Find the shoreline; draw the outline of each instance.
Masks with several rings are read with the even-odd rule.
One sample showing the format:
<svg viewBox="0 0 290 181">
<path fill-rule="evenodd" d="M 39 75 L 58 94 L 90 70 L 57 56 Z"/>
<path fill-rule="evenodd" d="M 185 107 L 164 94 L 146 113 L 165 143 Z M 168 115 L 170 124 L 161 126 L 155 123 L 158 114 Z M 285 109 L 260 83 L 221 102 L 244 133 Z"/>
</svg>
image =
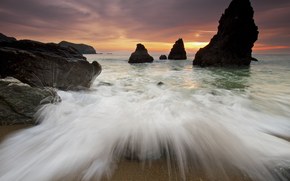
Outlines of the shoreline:
<svg viewBox="0 0 290 181">
<path fill-rule="evenodd" d="M 151 161 L 141 162 L 140 161 L 123 159 L 116 164 L 116 168 L 111 175 L 102 177 L 101 181 L 146 181 L 150 180 L 151 181 L 178 181 L 182 180 L 191 181 L 207 181 L 211 180 L 218 181 L 223 181 L 224 179 L 223 175 L 220 175 L 219 173 L 211 175 L 211 179 L 201 168 L 191 168 L 185 176 L 183 180 L 178 171 L 178 168 L 173 164 L 171 164 L 171 168 L 169 172 L 167 161 L 163 159 Z M 9 135 L 21 130 L 31 127 L 31 125 L 11 125 L 7 126 L 0 126 L 0 145 L 4 139 L 8 137 Z M 229 180 L 242 181 L 250 181 L 250 179 L 241 173 L 236 172 L 230 169 L 226 171 Z"/>
</svg>

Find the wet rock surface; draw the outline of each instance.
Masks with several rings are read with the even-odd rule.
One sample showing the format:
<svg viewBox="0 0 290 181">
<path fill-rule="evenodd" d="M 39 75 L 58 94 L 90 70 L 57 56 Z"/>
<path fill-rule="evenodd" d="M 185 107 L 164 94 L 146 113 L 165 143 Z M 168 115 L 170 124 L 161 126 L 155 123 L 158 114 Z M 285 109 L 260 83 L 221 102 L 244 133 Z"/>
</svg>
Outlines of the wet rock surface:
<svg viewBox="0 0 290 181">
<path fill-rule="evenodd" d="M 99 74 L 101 71 L 101 67 L 95 60 L 93 63 L 89 63 L 86 58 L 73 48 L 69 47 L 65 48 L 53 43 L 44 43 L 28 40 L 19 40 L 21 41 L 0 42 L 0 71 L 1 79 L 10 76 L 15 78 L 34 87 L 53 87 L 64 90 L 73 90 L 77 89 L 88 88 Z"/>
<path fill-rule="evenodd" d="M 36 124 L 36 120 L 34 117 L 34 115 L 41 106 L 47 104 L 59 102 L 61 100 L 55 91 L 51 88 L 40 88 L 32 87 L 26 84 L 14 80 L 10 81 L 4 80 L 0 80 L 0 125 L 4 125 L 27 124 Z"/>
</svg>

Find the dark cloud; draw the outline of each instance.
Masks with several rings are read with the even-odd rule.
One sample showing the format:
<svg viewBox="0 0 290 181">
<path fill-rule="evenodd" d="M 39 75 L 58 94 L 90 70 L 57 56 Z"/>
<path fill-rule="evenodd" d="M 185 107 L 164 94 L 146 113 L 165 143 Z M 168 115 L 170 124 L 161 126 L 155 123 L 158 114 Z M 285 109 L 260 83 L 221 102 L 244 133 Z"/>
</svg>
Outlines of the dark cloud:
<svg viewBox="0 0 290 181">
<path fill-rule="evenodd" d="M 17 35 L 29 36 L 64 37 L 62 38 L 84 39 L 88 40 L 93 38 L 96 41 L 108 41 L 116 39 L 128 39 L 144 41 L 167 42 L 171 42 L 180 37 L 186 37 L 191 41 L 208 41 L 217 29 L 218 21 L 221 15 L 232 0 L 126 0 L 116 0 L 112 1 L 104 0 L 52 0 L 48 1 L 30 0 L 0 0 L 0 22 L 1 30 L 8 34 L 11 32 Z M 256 22 L 260 29 L 260 43 L 289 45 L 290 24 L 288 18 L 290 15 L 290 4 L 289 0 L 252 0 L 252 4 L 255 10 L 255 16 Z"/>
</svg>

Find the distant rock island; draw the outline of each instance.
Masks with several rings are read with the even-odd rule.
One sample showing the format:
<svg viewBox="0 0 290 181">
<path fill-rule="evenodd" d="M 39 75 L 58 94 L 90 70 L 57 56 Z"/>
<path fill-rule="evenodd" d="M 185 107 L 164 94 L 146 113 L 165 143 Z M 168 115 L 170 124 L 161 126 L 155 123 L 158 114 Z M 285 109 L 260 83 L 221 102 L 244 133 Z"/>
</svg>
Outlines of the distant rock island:
<svg viewBox="0 0 290 181">
<path fill-rule="evenodd" d="M 96 51 L 92 46 L 84 44 L 77 44 L 65 41 L 61 41 L 59 44 L 60 46 L 68 48 L 66 47 L 72 47 L 76 49 L 79 53 L 84 54 L 96 54 Z"/>
<path fill-rule="evenodd" d="M 16 38 L 12 37 L 9 37 L 1 33 L 0 34 L 0 42 L 5 41 L 7 42 L 16 41 Z"/>
<path fill-rule="evenodd" d="M 149 55 L 147 50 L 143 44 L 139 43 L 136 48 L 135 52 L 132 53 L 129 59 L 128 63 L 152 63 L 154 59 L 153 58 L 153 57 Z"/>
<path fill-rule="evenodd" d="M 159 58 L 159 60 L 167 60 L 167 56 L 165 55 L 161 55 Z"/>
<path fill-rule="evenodd" d="M 173 46 L 168 57 L 169 60 L 186 60 L 187 58 L 186 52 L 184 46 L 183 40 L 181 38 L 177 40 Z"/>
<path fill-rule="evenodd" d="M 249 0 L 233 0 L 225 11 L 221 17 L 219 21 L 218 31 L 216 35 L 212 38 L 210 42 L 206 47 L 202 48 L 197 52 L 193 61 L 193 65 L 204 66 L 230 66 L 228 65 L 246 66 L 250 65 L 251 61 L 256 59 L 252 58 L 252 47 L 254 46 L 254 42 L 258 39 L 258 28 L 255 24 L 253 17 L 254 11 Z"/>
</svg>

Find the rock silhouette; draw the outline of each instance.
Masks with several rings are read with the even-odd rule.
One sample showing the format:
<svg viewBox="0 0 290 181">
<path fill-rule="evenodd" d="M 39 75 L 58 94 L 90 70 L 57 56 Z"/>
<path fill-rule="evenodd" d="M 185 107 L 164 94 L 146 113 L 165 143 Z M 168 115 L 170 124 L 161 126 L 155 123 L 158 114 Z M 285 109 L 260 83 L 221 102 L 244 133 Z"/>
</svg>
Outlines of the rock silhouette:
<svg viewBox="0 0 290 181">
<path fill-rule="evenodd" d="M 187 58 L 186 52 L 184 46 L 183 40 L 181 38 L 177 40 L 173 46 L 173 48 L 172 48 L 168 57 L 169 60 L 186 60 Z"/>
<path fill-rule="evenodd" d="M 132 53 L 129 59 L 128 63 L 152 63 L 154 59 L 153 58 L 153 57 L 149 55 L 147 50 L 144 45 L 143 45 L 139 43 L 136 48 L 135 52 Z"/>
<path fill-rule="evenodd" d="M 94 48 L 92 46 L 84 44 L 77 44 L 65 41 L 61 41 L 59 44 L 60 46 L 68 48 L 68 47 L 72 47 L 76 49 L 79 53 L 84 54 L 96 54 L 96 52 Z"/>
<path fill-rule="evenodd" d="M 167 56 L 165 55 L 161 55 L 159 58 L 159 60 L 167 60 Z"/>
<path fill-rule="evenodd" d="M 249 0 L 233 0 L 225 11 L 221 17 L 219 21 L 218 31 L 216 35 L 212 38 L 210 42 L 206 47 L 202 48 L 197 52 L 194 60 L 193 61 L 193 65 L 204 66 L 228 66 L 232 65 L 243 66 L 248 66 L 254 58 L 252 58 L 252 47 L 254 46 L 254 42 L 258 39 L 258 28 L 255 24 L 253 17 L 254 11 Z"/>
<path fill-rule="evenodd" d="M 9 37 L 1 33 L 0 34 L 0 42 L 3 41 L 7 42 L 16 41 L 16 38 L 12 37 Z"/>
</svg>

